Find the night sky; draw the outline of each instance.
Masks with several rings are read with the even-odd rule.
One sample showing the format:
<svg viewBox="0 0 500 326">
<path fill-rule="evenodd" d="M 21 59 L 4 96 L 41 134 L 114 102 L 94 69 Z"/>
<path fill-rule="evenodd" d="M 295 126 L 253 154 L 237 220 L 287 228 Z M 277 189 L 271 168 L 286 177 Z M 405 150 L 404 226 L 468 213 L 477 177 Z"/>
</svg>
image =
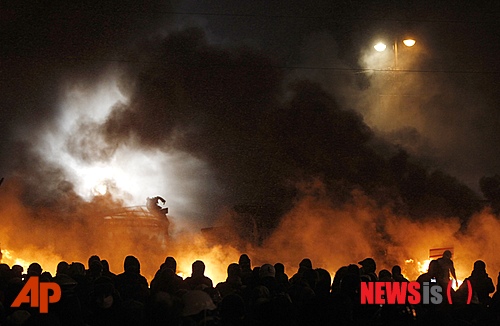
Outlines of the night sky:
<svg viewBox="0 0 500 326">
<path fill-rule="evenodd" d="M 0 191 L 15 191 L 24 205 L 36 211 L 38 207 L 60 209 L 70 203 L 89 202 L 105 188 L 111 199 L 125 205 L 142 205 L 147 196 L 160 195 L 167 198 L 172 215 L 191 219 L 206 227 L 223 208 L 255 203 L 277 207 L 277 211 L 287 211 L 301 193 L 303 183 L 322 182 L 333 204 L 346 203 L 354 190 L 361 190 L 381 205 L 412 216 L 436 215 L 468 217 L 482 198 L 478 179 L 500 173 L 500 108 L 499 104 L 500 3 L 496 1 L 201 1 L 151 1 L 146 4 L 127 1 L 8 1 L 1 4 L 0 91 L 0 176 L 5 178 Z M 372 49 L 376 38 L 401 39 L 408 34 L 418 41 L 412 49 L 398 48 L 398 66 L 394 67 L 394 51 L 378 54 Z"/>
</svg>

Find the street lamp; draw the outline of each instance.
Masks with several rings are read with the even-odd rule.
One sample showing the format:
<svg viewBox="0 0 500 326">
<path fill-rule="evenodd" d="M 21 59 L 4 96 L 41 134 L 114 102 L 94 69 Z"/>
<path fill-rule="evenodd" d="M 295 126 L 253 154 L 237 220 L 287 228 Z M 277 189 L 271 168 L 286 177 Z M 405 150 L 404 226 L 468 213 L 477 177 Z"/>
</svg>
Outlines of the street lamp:
<svg viewBox="0 0 500 326">
<path fill-rule="evenodd" d="M 397 69 L 398 65 L 398 39 L 395 39 L 393 46 L 394 53 L 395 67 L 393 68 Z M 374 49 L 379 52 L 382 52 L 386 50 L 387 46 L 386 44 L 382 42 L 378 42 L 378 43 L 374 45 Z M 406 47 L 410 47 L 414 46 L 416 42 L 414 39 L 410 38 L 406 38 L 402 40 L 402 42 Z"/>
</svg>

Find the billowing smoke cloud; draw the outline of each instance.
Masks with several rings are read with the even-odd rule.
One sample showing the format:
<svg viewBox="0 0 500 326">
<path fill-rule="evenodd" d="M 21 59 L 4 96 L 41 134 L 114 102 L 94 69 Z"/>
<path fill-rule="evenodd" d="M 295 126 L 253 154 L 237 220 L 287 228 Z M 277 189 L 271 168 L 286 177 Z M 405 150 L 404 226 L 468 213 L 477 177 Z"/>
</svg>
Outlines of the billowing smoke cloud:
<svg viewBox="0 0 500 326">
<path fill-rule="evenodd" d="M 237 260 L 238 252 L 249 251 L 256 263 L 278 259 L 293 267 L 304 256 L 310 256 L 316 264 L 332 270 L 370 255 L 386 266 L 409 259 L 424 260 L 429 247 L 454 245 L 457 258 L 470 263 L 475 255 L 474 238 L 485 232 L 487 247 L 498 229 L 496 217 L 486 212 L 479 214 L 480 204 L 472 190 L 442 170 L 453 155 L 436 155 L 435 148 L 444 149 L 456 136 L 453 127 L 445 127 L 448 109 L 457 107 L 468 113 L 456 119 L 465 130 L 474 131 L 466 122 L 477 115 L 457 103 L 468 103 L 439 88 L 428 87 L 423 74 L 411 79 L 402 73 L 401 87 L 430 95 L 418 103 L 437 109 L 422 114 L 415 105 L 404 111 L 389 91 L 393 82 L 384 75 L 353 74 L 347 54 L 338 48 L 342 40 L 325 32 L 315 32 L 305 45 L 304 58 L 322 68 L 333 62 L 341 73 L 327 76 L 328 70 L 288 70 L 274 57 L 244 45 L 213 44 L 213 31 L 208 33 L 199 28 L 171 29 L 172 20 L 166 7 L 137 8 L 134 4 L 82 7 L 74 2 L 38 8 L 20 6 L 11 8 L 7 20 L 5 41 L 6 74 L 14 76 L 10 84 L 1 86 L 6 95 L 1 107 L 2 169 L 7 179 L 0 189 L 3 244 L 27 257 L 22 250 L 46 252 L 49 259 L 83 260 L 97 251 L 118 267 L 126 254 L 138 254 L 151 275 L 167 253 L 178 257 L 185 273 L 192 258 L 214 259 L 220 267 Z M 148 240 L 157 233 L 123 235 L 118 251 L 101 219 L 103 212 L 142 202 L 146 196 L 160 194 L 168 198 L 174 226 L 184 222 L 197 234 L 182 230 L 167 244 Z M 255 243 L 241 243 L 242 234 L 236 234 L 233 242 L 211 246 L 197 232 L 201 227 L 229 221 L 240 232 L 249 231 L 237 226 L 247 216 L 262 235 Z M 458 145 L 443 153 L 453 152 L 473 137 L 462 136 Z M 440 88 L 448 80 L 434 77 Z M 223 211 L 232 217 L 218 220 Z M 494 257 L 483 255 L 499 268 Z M 404 238 L 410 229 L 416 237 Z"/>
</svg>

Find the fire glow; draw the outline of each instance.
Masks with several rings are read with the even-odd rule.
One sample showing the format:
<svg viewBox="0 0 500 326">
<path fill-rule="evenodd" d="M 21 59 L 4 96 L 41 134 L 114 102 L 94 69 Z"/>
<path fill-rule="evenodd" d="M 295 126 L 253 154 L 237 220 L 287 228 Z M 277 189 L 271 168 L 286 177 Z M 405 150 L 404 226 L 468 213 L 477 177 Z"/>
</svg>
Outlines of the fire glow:
<svg viewBox="0 0 500 326">
<path fill-rule="evenodd" d="M 344 223 L 351 223 L 351 232 L 355 225 L 363 225 L 363 221 L 370 222 L 377 212 L 364 208 L 360 204 L 343 210 L 327 209 L 314 199 L 303 199 L 284 219 L 276 231 L 260 247 L 247 244 L 245 249 L 229 244 L 209 244 L 200 232 L 184 233 L 173 236 L 164 248 L 150 242 L 141 242 L 140 238 L 121 239 L 119 247 L 105 241 L 105 236 L 100 229 L 84 230 L 67 225 L 57 231 L 40 224 L 41 231 L 46 237 L 36 245 L 26 245 L 26 241 L 38 239 L 39 234 L 27 230 L 22 235 L 24 240 L 23 244 L 14 246 L 15 240 L 3 232 L 4 261 L 10 265 L 19 263 L 26 269 L 29 262 L 39 262 L 44 270 L 54 271 L 58 262 L 64 260 L 68 262 L 79 261 L 85 264 L 90 255 L 97 254 L 103 259 L 108 259 L 112 272 L 121 273 L 125 255 L 134 255 L 140 259 L 143 274 L 150 280 L 167 255 L 177 259 L 178 272 L 185 277 L 190 275 L 192 263 L 196 260 L 205 261 L 206 273 L 216 283 L 225 280 L 227 267 L 230 263 L 237 262 L 240 254 L 245 252 L 252 258 L 252 266 L 259 266 L 265 263 L 283 262 L 290 277 L 296 271 L 298 263 L 306 256 L 312 260 L 314 268 L 324 268 L 334 274 L 339 267 L 358 261 L 365 257 L 372 256 L 377 262 L 377 270 L 390 269 L 393 264 L 400 262 L 406 276 L 413 282 L 419 274 L 426 272 L 429 261 L 425 259 L 417 260 L 406 259 L 392 254 L 404 251 L 411 253 L 428 252 L 429 248 L 418 241 L 387 246 L 388 252 L 394 259 L 387 260 L 387 256 L 378 256 L 369 251 L 373 238 L 360 236 L 367 232 L 354 230 L 358 236 L 355 248 L 347 238 L 329 237 Z M 475 260 L 482 259 L 487 263 L 487 269 L 494 271 L 498 262 L 493 255 L 487 257 L 475 255 L 474 245 L 475 237 L 473 233 L 456 242 L 454 259 L 457 275 L 461 279 L 469 275 Z M 18 214 L 7 214 L 5 210 L 0 209 L 0 214 L 5 220 L 16 224 L 30 221 L 29 215 L 22 215 L 22 209 L 18 208 Z M 494 228 L 498 219 L 486 213 L 474 217 L 471 223 L 473 229 L 485 223 Z M 423 225 L 419 223 L 419 228 L 428 229 L 427 235 L 432 234 L 433 223 Z M 77 245 L 85 233 L 90 247 Z M 323 239 L 323 246 L 314 251 L 317 236 Z M 440 238 L 448 236 L 453 230 L 441 229 Z M 398 229 L 403 236 L 410 226 L 403 222 L 404 229 Z M 422 238 L 421 242 L 427 244 L 438 239 Z M 394 228 L 391 235 L 397 239 L 398 234 Z M 7 211 L 17 211 L 12 207 L 7 207 Z M 336 216 L 335 220 L 326 216 Z M 479 228 L 483 235 L 485 229 Z"/>
<path fill-rule="evenodd" d="M 127 96 L 121 93 L 115 80 L 109 79 L 93 89 L 83 91 L 79 88 L 69 89 L 61 103 L 61 115 L 55 124 L 43 130 L 36 148 L 44 159 L 64 169 L 77 194 L 90 203 L 106 194 L 129 205 L 141 205 L 149 195 L 165 195 L 175 225 L 188 221 L 190 232 L 174 234 L 167 246 L 163 247 L 137 236 L 121 239 L 119 247 L 110 240 L 107 234 L 88 222 L 99 218 L 80 207 L 87 221 L 64 219 L 52 224 L 32 218 L 33 213 L 21 203 L 17 189 L 5 182 L 0 193 L 0 202 L 8 204 L 0 206 L 1 227 L 0 236 L 10 253 L 13 264 L 19 256 L 26 262 L 39 261 L 44 269 L 54 270 L 57 263 L 62 260 L 86 262 L 91 255 L 96 254 L 110 262 L 111 270 L 120 273 L 126 255 L 132 254 L 139 258 L 146 276 L 150 279 L 168 255 L 177 258 L 179 272 L 189 276 L 192 262 L 198 259 L 205 261 L 207 274 L 216 282 L 225 280 L 227 265 L 237 261 L 241 253 L 248 252 L 254 266 L 282 261 L 288 274 L 294 274 L 301 259 L 309 257 L 315 267 L 325 268 L 333 274 L 340 267 L 372 256 L 377 262 L 377 269 L 390 269 L 395 264 L 400 263 L 409 279 L 413 280 L 428 268 L 427 254 L 428 249 L 454 243 L 457 254 L 454 258 L 458 277 L 468 276 L 476 259 L 483 259 L 491 271 L 500 270 L 500 262 L 495 253 L 500 244 L 500 221 L 487 210 L 471 218 L 467 233 L 459 233 L 461 225 L 458 219 L 423 218 L 415 220 L 390 213 L 390 209 L 376 207 L 370 198 L 360 192 L 353 191 L 351 202 L 341 207 L 334 207 L 327 196 L 320 181 L 306 187 L 296 186 L 301 192 L 303 188 L 315 189 L 297 200 L 295 207 L 282 218 L 279 225 L 261 245 L 250 244 L 240 245 L 224 244 L 208 245 L 199 231 L 204 225 L 192 217 L 208 209 L 217 196 L 210 168 L 202 161 L 186 153 L 138 148 L 133 142 L 103 151 L 107 154 L 95 160 L 76 155 L 68 149 L 68 143 L 86 144 L 86 138 L 99 135 L 78 135 L 79 124 L 100 125 L 118 103 L 127 103 Z M 200 198 L 208 198 L 205 209 L 200 208 Z M 210 220 L 216 221 L 218 212 L 211 212 Z M 420 257 L 410 264 L 405 262 L 409 257 Z M 19 229 L 19 225 L 31 225 L 29 229 Z M 45 256 L 54 258 L 50 260 L 38 261 Z M 385 234 L 378 233 L 381 225 Z M 47 215 L 56 215 L 48 210 Z"/>
</svg>

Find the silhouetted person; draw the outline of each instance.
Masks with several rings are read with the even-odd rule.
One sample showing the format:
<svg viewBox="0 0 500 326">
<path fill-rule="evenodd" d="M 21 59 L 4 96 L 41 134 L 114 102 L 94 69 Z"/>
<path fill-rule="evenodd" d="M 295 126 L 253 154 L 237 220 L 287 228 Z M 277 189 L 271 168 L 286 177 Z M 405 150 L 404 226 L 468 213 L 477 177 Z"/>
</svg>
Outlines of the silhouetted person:
<svg viewBox="0 0 500 326">
<path fill-rule="evenodd" d="M 237 294 L 242 295 L 241 291 L 242 291 L 241 271 L 239 264 L 233 263 L 228 266 L 227 271 L 227 277 L 225 281 L 217 284 L 216 288 L 219 292 L 222 298 L 228 295 L 233 294 Z"/>
<path fill-rule="evenodd" d="M 312 300 L 315 296 L 314 290 L 319 277 L 318 272 L 303 265 L 301 271 L 299 267 L 300 272 L 296 273 L 292 278 L 291 285 L 287 291 L 291 299 L 295 309 L 300 315 L 306 307 Z"/>
<path fill-rule="evenodd" d="M 87 278 L 85 277 L 85 273 L 86 273 L 84 264 L 77 262 L 72 262 L 69 266 L 68 275 L 78 283 L 75 289 L 75 293 L 79 298 L 82 305 L 84 309 L 88 307 L 89 301 L 89 295 L 92 290 L 93 284 L 89 283 Z"/>
<path fill-rule="evenodd" d="M 120 294 L 122 301 L 133 300 L 145 303 L 149 295 L 148 282 L 146 278 L 140 274 L 140 262 L 136 257 L 132 256 L 127 256 L 124 261 L 124 272 L 118 275 L 115 280 L 116 289 Z"/>
<path fill-rule="evenodd" d="M 455 271 L 454 264 L 451 258 L 452 258 L 452 254 L 450 250 L 445 250 L 442 256 L 442 257 L 437 259 L 439 266 L 439 273 L 437 281 L 441 286 L 446 287 L 447 285 L 450 280 L 450 274 L 457 283 L 457 279 Z"/>
<path fill-rule="evenodd" d="M 206 287 L 211 288 L 213 287 L 213 283 L 211 279 L 204 275 L 205 269 L 205 265 L 202 261 L 198 260 L 192 263 L 192 272 L 191 276 L 186 278 L 184 281 L 184 283 L 188 289 L 193 290 L 202 290 Z"/>
<path fill-rule="evenodd" d="M 114 273 L 110 271 L 110 268 L 109 263 L 107 260 L 103 259 L 102 261 L 101 259 L 102 269 L 102 276 L 108 277 L 109 278 L 114 282 L 117 275 Z"/>
<path fill-rule="evenodd" d="M 212 325 L 216 325 L 216 321 L 212 313 L 217 308 L 209 295 L 205 292 L 201 290 L 190 290 L 182 295 L 183 309 L 182 314 L 183 318 L 182 325 L 190 326 L 193 325 L 202 325 L 207 326 Z"/>
<path fill-rule="evenodd" d="M 165 269 L 169 269 L 173 272 L 172 279 L 172 286 L 175 291 L 176 291 L 185 287 L 183 278 L 178 275 L 177 274 L 177 262 L 174 257 L 168 256 L 169 257 L 165 258 L 165 262 L 160 266 L 160 270 L 158 271 L 161 271 Z"/>
<path fill-rule="evenodd" d="M 376 272 L 376 264 L 373 258 L 365 258 L 365 259 L 357 263 L 362 266 L 360 269 L 360 276 L 362 281 L 369 281 L 373 282 L 378 280 L 378 278 Z"/>
<path fill-rule="evenodd" d="M 57 266 L 55 276 L 52 281 L 55 282 L 61 287 L 61 297 L 60 301 L 50 306 L 50 313 L 57 315 L 62 325 L 84 325 L 84 313 L 82 309 L 82 303 L 78 295 L 77 290 L 78 283 L 74 279 L 70 277 L 70 265 L 64 261 L 60 261 Z"/>
<path fill-rule="evenodd" d="M 391 282 L 395 280 L 392 278 L 392 274 L 387 269 L 383 269 L 379 271 L 378 280 L 382 282 Z"/>
<path fill-rule="evenodd" d="M 284 288 L 280 288 L 279 285 L 276 280 L 275 275 L 275 269 L 273 265 L 269 264 L 265 264 L 260 267 L 259 272 L 259 280 L 258 284 L 267 287 L 270 293 L 271 297 L 275 297 L 276 295 L 285 291 L 285 289 Z"/>
<path fill-rule="evenodd" d="M 477 296 L 479 302 L 485 305 L 489 304 L 491 299 L 489 295 L 495 291 L 495 287 L 492 280 L 488 275 L 486 271 L 486 264 L 482 260 L 478 260 L 474 263 L 473 270 L 470 276 L 463 281 L 462 286 L 466 285 L 468 279 L 471 283 L 472 289 Z"/>
<path fill-rule="evenodd" d="M 314 289 L 315 295 L 310 304 L 306 308 L 307 319 L 309 320 L 309 325 L 331 325 L 334 320 L 334 309 L 335 309 L 333 297 L 331 294 L 331 289 L 332 279 L 330 274 L 327 270 L 320 268 L 316 268 L 314 272 L 317 272 L 318 278 Z"/>
<path fill-rule="evenodd" d="M 174 257 L 169 256 L 165 259 L 164 263 L 166 268 L 170 268 L 174 273 L 177 273 L 177 263 Z"/>
<path fill-rule="evenodd" d="M 27 278 L 28 278 L 32 276 L 39 276 L 39 278 L 42 274 L 42 268 L 40 264 L 36 263 L 33 263 L 29 265 L 27 272 Z"/>
<path fill-rule="evenodd" d="M 239 258 L 239 259 L 238 263 L 241 269 L 241 275 L 242 283 L 245 285 L 250 286 L 252 282 L 253 277 L 252 272 L 251 261 L 248 255 L 246 254 L 241 254 Z"/>
<path fill-rule="evenodd" d="M 24 268 L 20 265 L 13 265 L 11 269 L 13 277 L 14 277 L 22 279 L 23 277 Z"/>
<path fill-rule="evenodd" d="M 93 282 L 96 279 L 102 276 L 103 270 L 103 266 L 100 260 L 94 260 L 90 262 L 89 268 L 86 274 L 86 276 L 89 282 Z"/>
<path fill-rule="evenodd" d="M 431 281 L 437 282 L 437 278 L 439 274 L 439 264 L 437 260 L 432 260 L 429 264 L 427 272 L 422 274 L 418 277 L 416 281 L 421 284 L 425 282 L 433 282 Z"/>
<path fill-rule="evenodd" d="M 91 263 L 94 261 L 101 261 L 100 257 L 97 255 L 91 255 L 88 259 L 88 268 L 90 268 Z"/>
<path fill-rule="evenodd" d="M 115 326 L 124 325 L 125 320 L 124 311 L 120 295 L 109 278 L 105 277 L 101 277 L 95 280 L 94 290 L 89 293 L 89 312 L 85 318 L 86 324 L 90 326 Z"/>
<path fill-rule="evenodd" d="M 178 290 L 184 288 L 184 283 L 183 278 L 176 274 L 177 264 L 176 260 L 172 257 L 168 256 L 165 260 L 161 265 L 159 269 L 155 274 L 150 286 L 152 294 L 161 291 L 173 294 Z"/>
<path fill-rule="evenodd" d="M 400 266 L 398 265 L 394 265 L 392 268 L 392 278 L 397 282 L 409 282 L 409 280 L 405 278 L 402 274 L 402 271 Z"/>
<path fill-rule="evenodd" d="M 219 305 L 220 317 L 220 325 L 225 326 L 238 326 L 245 325 L 245 303 L 243 299 L 240 295 L 236 294 L 229 294 L 224 297 Z"/>
<path fill-rule="evenodd" d="M 293 284 L 295 282 L 300 281 L 304 273 L 308 270 L 312 270 L 312 263 L 310 259 L 308 258 L 303 258 L 299 264 L 299 267 L 297 273 L 294 274 L 290 279 L 290 284 Z"/>
<path fill-rule="evenodd" d="M 290 285 L 288 276 L 285 272 L 285 268 L 283 264 L 281 263 L 276 263 L 274 266 L 276 274 L 275 275 L 275 276 L 277 283 L 281 285 L 284 289 L 288 289 Z"/>
<path fill-rule="evenodd" d="M 335 273 L 333 279 L 331 288 L 332 290 L 332 294 L 337 294 L 340 292 L 340 288 L 341 282 L 343 278 L 347 273 L 348 271 L 348 266 L 341 266 Z M 359 273 L 359 266 L 358 268 L 358 275 Z"/>
</svg>

